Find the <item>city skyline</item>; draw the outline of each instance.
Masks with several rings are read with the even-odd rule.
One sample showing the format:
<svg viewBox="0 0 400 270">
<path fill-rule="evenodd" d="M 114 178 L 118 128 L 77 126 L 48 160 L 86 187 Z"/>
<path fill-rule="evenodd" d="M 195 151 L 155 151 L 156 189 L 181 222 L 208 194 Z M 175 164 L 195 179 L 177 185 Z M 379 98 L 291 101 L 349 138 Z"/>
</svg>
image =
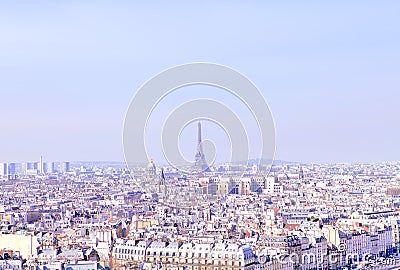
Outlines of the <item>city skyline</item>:
<svg viewBox="0 0 400 270">
<path fill-rule="evenodd" d="M 400 269 L 400 128 L 398 124 L 400 92 L 400 1 L 257 1 L 145 2 L 127 1 L 45 1 L 0 1 L 0 269 L 31 270 L 343 270 L 353 269 L 368 270 Z"/>
<path fill-rule="evenodd" d="M 273 176 L 259 176 L 258 166 L 250 166 L 246 176 L 237 175 L 237 167 L 228 165 L 196 177 L 184 178 L 173 169 L 158 167 L 151 160 L 147 167 L 135 170 L 136 178 L 125 168 L 98 167 L 95 163 L 90 166 L 63 170 L 48 174 L 29 171 L 16 177 L 2 178 L 0 202 L 1 233 L 0 238 L 0 268 L 6 266 L 15 269 L 87 269 L 110 270 L 141 269 L 182 269 L 197 270 L 199 265 L 217 269 L 226 268 L 249 270 L 260 269 L 290 270 L 297 269 L 342 269 L 346 268 L 371 269 L 394 269 L 400 266 L 400 164 L 340 165 L 313 164 L 301 166 L 297 164 L 275 166 Z M 201 200 L 193 203 L 193 195 L 188 197 L 180 193 L 184 187 L 196 187 Z"/>
</svg>

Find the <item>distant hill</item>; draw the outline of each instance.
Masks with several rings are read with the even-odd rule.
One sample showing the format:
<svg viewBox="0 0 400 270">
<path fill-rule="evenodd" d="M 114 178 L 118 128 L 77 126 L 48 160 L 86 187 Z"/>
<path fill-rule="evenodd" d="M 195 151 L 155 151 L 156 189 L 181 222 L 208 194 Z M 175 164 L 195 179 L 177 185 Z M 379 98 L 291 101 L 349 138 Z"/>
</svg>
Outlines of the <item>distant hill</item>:
<svg viewBox="0 0 400 270">
<path fill-rule="evenodd" d="M 125 162 L 117 161 L 72 161 L 74 162 L 70 162 L 72 168 L 73 167 L 78 168 L 83 166 L 85 167 L 89 167 L 94 168 L 92 167 L 105 168 L 110 168 L 122 169 L 127 167 Z M 287 161 L 281 160 L 274 160 L 272 165 L 289 165 L 300 164 L 300 162 Z M 261 159 L 250 159 L 248 163 L 251 164 L 258 164 L 260 160 Z M 161 163 L 155 164 L 158 166 L 168 166 L 168 165 Z M 246 162 L 238 162 L 234 164 L 246 164 Z M 264 161 L 260 163 L 266 163 L 268 161 Z M 140 166 L 147 166 L 147 164 L 144 164 Z"/>
</svg>

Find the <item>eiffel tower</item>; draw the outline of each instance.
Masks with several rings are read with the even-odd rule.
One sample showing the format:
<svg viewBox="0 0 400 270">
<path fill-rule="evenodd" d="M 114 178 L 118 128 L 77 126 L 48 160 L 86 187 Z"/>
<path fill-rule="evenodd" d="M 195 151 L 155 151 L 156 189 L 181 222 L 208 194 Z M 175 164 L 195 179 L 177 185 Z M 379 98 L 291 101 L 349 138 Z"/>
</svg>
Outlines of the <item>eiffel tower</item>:
<svg viewBox="0 0 400 270">
<path fill-rule="evenodd" d="M 198 122 L 198 130 L 197 147 L 195 157 L 195 162 L 194 166 L 196 170 L 203 171 L 210 171 L 210 170 L 207 164 L 203 150 L 202 145 L 201 128 L 201 124 L 202 123 Z"/>
</svg>

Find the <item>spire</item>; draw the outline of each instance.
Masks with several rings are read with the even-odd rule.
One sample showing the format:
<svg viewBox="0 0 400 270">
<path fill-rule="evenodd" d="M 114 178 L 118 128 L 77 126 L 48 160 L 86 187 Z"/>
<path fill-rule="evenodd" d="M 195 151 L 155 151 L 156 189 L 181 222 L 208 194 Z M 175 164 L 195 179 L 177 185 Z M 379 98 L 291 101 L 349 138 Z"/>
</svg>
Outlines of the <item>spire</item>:
<svg viewBox="0 0 400 270">
<path fill-rule="evenodd" d="M 201 145 L 202 138 L 201 137 L 201 123 L 199 120 L 198 125 L 198 145 Z"/>
<path fill-rule="evenodd" d="M 159 193 L 164 192 L 165 194 L 166 190 L 166 184 L 165 179 L 164 168 L 161 168 L 161 173 L 158 185 L 158 191 Z"/>
<path fill-rule="evenodd" d="M 209 171 L 209 170 L 205 157 L 202 146 L 201 126 L 201 123 L 199 120 L 198 125 L 197 143 L 197 147 L 195 157 L 195 168 L 202 171 Z"/>
<path fill-rule="evenodd" d="M 165 185 L 165 179 L 164 168 L 161 168 L 161 184 L 164 185 Z"/>
<path fill-rule="evenodd" d="M 298 179 L 300 180 L 304 180 L 304 172 L 302 167 L 300 163 L 299 168 L 299 175 Z"/>
</svg>

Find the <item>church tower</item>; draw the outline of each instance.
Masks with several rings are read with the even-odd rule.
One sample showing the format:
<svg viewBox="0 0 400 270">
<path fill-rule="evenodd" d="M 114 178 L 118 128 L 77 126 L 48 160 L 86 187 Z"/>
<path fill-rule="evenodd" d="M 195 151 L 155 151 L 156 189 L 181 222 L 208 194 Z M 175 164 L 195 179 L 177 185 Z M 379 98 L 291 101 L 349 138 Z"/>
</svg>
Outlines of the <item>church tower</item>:
<svg viewBox="0 0 400 270">
<path fill-rule="evenodd" d="M 154 162 L 153 159 L 150 159 L 147 170 L 147 177 L 152 178 L 156 177 L 156 167 Z"/>
<path fill-rule="evenodd" d="M 303 169 L 301 165 L 299 165 L 299 173 L 298 180 L 304 180 L 304 173 Z"/>
<path fill-rule="evenodd" d="M 161 173 L 160 178 L 158 184 L 158 192 L 160 193 L 164 193 L 165 195 L 166 191 L 166 187 L 165 178 L 164 170 L 165 169 L 161 168 Z"/>
</svg>

